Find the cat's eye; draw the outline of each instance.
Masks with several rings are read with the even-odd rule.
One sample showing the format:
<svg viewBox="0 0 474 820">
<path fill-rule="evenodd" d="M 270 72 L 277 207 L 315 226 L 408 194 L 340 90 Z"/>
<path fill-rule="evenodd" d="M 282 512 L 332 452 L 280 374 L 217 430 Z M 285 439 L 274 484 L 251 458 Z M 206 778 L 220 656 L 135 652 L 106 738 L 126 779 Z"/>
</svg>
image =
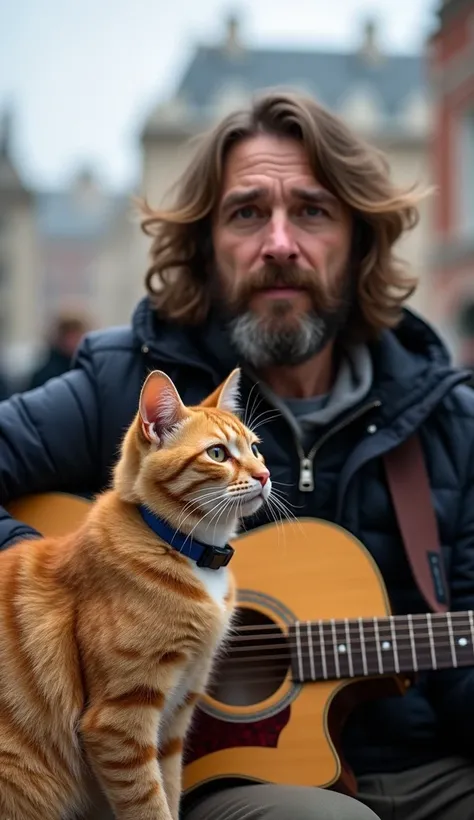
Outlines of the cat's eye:
<svg viewBox="0 0 474 820">
<path fill-rule="evenodd" d="M 256 457 L 259 457 L 260 455 L 258 448 L 256 443 L 252 443 L 251 447 L 253 455 Z"/>
<path fill-rule="evenodd" d="M 207 453 L 211 459 L 217 462 L 223 462 L 225 461 L 230 457 L 225 447 L 221 445 L 213 445 L 207 449 Z"/>
</svg>

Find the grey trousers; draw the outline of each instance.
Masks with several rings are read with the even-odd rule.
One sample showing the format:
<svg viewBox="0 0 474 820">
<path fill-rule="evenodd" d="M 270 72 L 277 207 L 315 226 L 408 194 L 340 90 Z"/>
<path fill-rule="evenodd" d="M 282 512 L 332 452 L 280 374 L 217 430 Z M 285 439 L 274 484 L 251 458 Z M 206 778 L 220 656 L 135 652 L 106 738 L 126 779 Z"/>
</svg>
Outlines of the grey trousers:
<svg viewBox="0 0 474 820">
<path fill-rule="evenodd" d="M 201 800 L 192 808 L 183 813 L 183 820 L 378 820 L 377 815 L 359 801 L 338 793 L 315 788 L 269 785 L 250 785 L 225 789 Z"/>
<path fill-rule="evenodd" d="M 250 785 L 224 789 L 200 800 L 182 812 L 182 820 L 380 820 L 375 813 L 360 802 L 337 793 L 315 788 L 268 785 Z M 113 814 L 99 790 L 93 789 L 93 804 L 83 820 L 113 820 Z"/>
<path fill-rule="evenodd" d="M 460 757 L 448 757 L 438 761 L 395 774 L 371 775 L 360 778 L 358 798 L 371 807 L 381 820 L 474 820 L 474 758 L 470 760 Z"/>
<path fill-rule="evenodd" d="M 223 790 L 200 800 L 183 812 L 182 820 L 474 820 L 474 761 L 458 757 L 450 757 L 426 765 L 395 774 L 371 775 L 360 778 L 358 799 L 354 800 L 334 792 L 313 788 L 266 785 L 252 785 Z M 113 820 L 113 814 L 98 789 L 93 789 L 93 805 L 83 820 Z"/>
</svg>

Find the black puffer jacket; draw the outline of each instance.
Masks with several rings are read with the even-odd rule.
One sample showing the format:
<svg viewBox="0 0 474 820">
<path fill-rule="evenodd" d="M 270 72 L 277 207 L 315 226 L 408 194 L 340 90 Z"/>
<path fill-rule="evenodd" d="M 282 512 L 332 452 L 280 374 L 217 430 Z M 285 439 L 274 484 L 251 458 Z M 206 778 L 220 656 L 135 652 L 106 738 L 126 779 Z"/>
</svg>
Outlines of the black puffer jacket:
<svg viewBox="0 0 474 820">
<path fill-rule="evenodd" d="M 427 610 L 411 576 L 385 483 L 380 456 L 419 428 L 430 475 L 454 609 L 474 609 L 474 391 L 461 383 L 470 375 L 453 370 L 440 340 L 425 323 L 408 312 L 396 332 L 387 332 L 373 348 L 374 382 L 370 397 L 329 430 L 323 430 L 314 462 L 315 491 L 302 493 L 298 489 L 300 462 L 290 428 L 282 417 L 261 427 L 262 449 L 274 479 L 290 484 L 287 495 L 300 514 L 333 520 L 352 532 L 366 545 L 381 569 L 396 613 L 419 612 Z M 121 436 L 135 414 L 140 388 L 148 369 L 164 369 L 174 379 L 186 403 L 197 402 L 212 390 L 236 363 L 216 322 L 193 331 L 157 323 L 146 299 L 137 306 L 131 328 L 115 328 L 90 334 L 83 342 L 71 372 L 28 394 L 14 396 L 0 406 L 0 499 L 2 503 L 24 494 L 50 490 L 89 494 L 107 485 Z M 404 698 L 383 699 L 356 710 L 346 729 L 344 743 L 348 760 L 358 772 L 402 769 L 456 749 L 474 756 L 474 668 L 425 674 Z M 13 520 L 3 511 L 0 515 L 0 547 L 29 532 L 22 523 Z M 244 381 L 244 401 L 251 384 Z"/>
</svg>

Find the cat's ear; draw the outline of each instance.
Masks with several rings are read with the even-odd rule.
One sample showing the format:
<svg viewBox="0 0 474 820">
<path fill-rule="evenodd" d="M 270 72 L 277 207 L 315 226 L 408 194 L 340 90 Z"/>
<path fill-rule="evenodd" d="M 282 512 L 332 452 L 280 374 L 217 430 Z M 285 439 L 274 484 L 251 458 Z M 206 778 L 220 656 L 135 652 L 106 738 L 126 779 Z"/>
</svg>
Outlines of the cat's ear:
<svg viewBox="0 0 474 820">
<path fill-rule="evenodd" d="M 237 414 L 240 409 L 240 392 L 241 372 L 240 368 L 236 368 L 231 373 L 221 387 L 217 397 L 217 408 Z"/>
<path fill-rule="evenodd" d="M 150 373 L 144 383 L 140 394 L 139 411 L 143 433 L 148 440 L 159 444 L 163 435 L 175 425 L 187 417 L 186 409 L 172 380 L 163 372 L 158 370 Z"/>
</svg>

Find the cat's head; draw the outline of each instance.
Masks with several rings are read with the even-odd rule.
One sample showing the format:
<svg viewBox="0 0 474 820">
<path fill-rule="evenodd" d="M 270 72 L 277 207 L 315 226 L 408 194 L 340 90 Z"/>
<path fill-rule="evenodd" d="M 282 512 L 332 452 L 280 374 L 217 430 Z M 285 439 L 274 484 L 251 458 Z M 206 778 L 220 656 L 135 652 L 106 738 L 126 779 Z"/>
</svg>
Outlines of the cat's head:
<svg viewBox="0 0 474 820">
<path fill-rule="evenodd" d="M 149 374 L 142 388 L 137 416 L 125 436 L 121 457 L 115 470 L 114 483 L 123 500 L 144 504 L 178 529 L 189 532 L 193 529 L 202 536 L 204 528 L 218 532 L 234 527 L 238 520 L 255 513 L 268 500 L 271 490 L 270 474 L 258 449 L 259 439 L 238 417 L 240 369 L 235 369 L 216 391 L 199 405 L 191 407 L 185 406 L 172 380 L 164 372 L 156 371 Z"/>
</svg>

